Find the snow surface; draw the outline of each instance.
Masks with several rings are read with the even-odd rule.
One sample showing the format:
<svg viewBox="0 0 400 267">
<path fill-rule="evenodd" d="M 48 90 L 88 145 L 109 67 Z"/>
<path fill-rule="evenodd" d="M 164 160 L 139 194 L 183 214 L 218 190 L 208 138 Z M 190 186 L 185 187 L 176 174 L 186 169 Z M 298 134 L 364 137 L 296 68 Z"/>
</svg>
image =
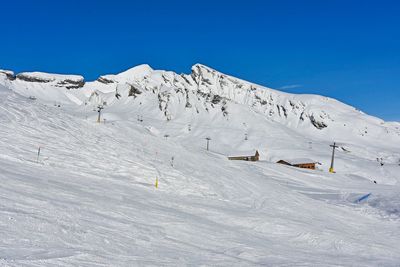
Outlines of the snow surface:
<svg viewBox="0 0 400 267">
<path fill-rule="evenodd" d="M 143 65 L 122 75 L 106 76 L 112 83 L 90 82 L 80 89 L 72 90 L 45 83 L 12 81 L 0 76 L 0 237 L 0 266 L 261 266 L 398 266 L 400 262 L 400 190 L 399 161 L 400 137 L 397 123 L 388 123 L 360 112 L 335 100 L 319 96 L 286 94 L 239 80 L 201 65 L 195 65 L 192 75 L 178 75 L 171 72 L 157 71 Z M 274 163 L 283 158 L 311 158 L 321 163 L 315 171 L 295 168 Z M 260 162 L 229 161 L 227 156 L 255 149 L 260 152 Z M 331 150 L 329 146 L 334 141 L 341 141 L 336 153 L 335 174 L 329 173 Z M 103 123 L 96 123 L 97 112 L 92 109 L 104 102 Z M 308 118 L 312 115 L 328 126 L 318 129 Z M 206 137 L 210 137 L 210 151 L 206 151 Z M 369 193 L 369 197 L 359 202 L 360 198 Z M 115 97 L 117 85 L 120 98 Z M 156 177 L 160 185 L 155 188 Z M 36 101 L 27 96 L 37 96 Z"/>
</svg>

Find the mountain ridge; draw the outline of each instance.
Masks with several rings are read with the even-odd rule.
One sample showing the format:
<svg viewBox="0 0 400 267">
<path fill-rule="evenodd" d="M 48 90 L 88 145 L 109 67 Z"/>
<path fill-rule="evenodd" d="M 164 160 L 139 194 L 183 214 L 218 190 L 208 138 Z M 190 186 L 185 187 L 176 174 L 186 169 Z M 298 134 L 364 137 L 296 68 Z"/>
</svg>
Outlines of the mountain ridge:
<svg viewBox="0 0 400 267">
<path fill-rule="evenodd" d="M 104 104 L 108 107 L 115 105 L 125 105 L 129 110 L 129 106 L 137 111 L 138 107 L 137 102 L 141 105 L 145 98 L 152 103 L 154 109 L 158 110 L 167 121 L 179 117 L 182 112 L 206 113 L 211 114 L 219 110 L 219 115 L 229 119 L 231 110 L 239 106 L 261 114 L 269 120 L 275 121 L 302 132 L 323 132 L 330 128 L 339 129 L 349 133 L 364 136 L 373 133 L 373 139 L 384 133 L 396 138 L 400 137 L 400 129 L 398 123 L 388 123 L 378 118 L 365 114 L 351 106 L 329 97 L 311 94 L 293 94 L 284 92 L 250 82 L 225 74 L 203 64 L 198 63 L 191 66 L 191 74 L 178 74 L 171 71 L 155 70 L 145 63 L 116 74 L 101 75 L 95 81 L 85 81 L 83 77 L 78 75 L 65 75 L 36 72 L 24 72 L 15 75 L 12 71 L 0 70 L 0 83 L 14 91 L 27 97 L 33 97 L 43 101 L 60 103 L 73 106 L 77 108 L 88 105 L 95 107 Z M 334 132 L 326 135 L 334 139 Z"/>
</svg>

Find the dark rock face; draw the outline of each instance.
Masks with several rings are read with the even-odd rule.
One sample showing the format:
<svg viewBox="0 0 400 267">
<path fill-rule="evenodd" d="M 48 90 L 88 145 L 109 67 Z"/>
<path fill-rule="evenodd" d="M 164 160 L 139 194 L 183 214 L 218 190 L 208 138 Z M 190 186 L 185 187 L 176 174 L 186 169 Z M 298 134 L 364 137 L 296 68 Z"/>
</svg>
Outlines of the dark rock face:
<svg viewBox="0 0 400 267">
<path fill-rule="evenodd" d="M 192 106 L 189 100 L 189 90 L 186 88 L 184 89 L 186 97 L 186 102 L 185 107 L 187 108 L 191 108 Z"/>
<path fill-rule="evenodd" d="M 98 78 L 97 81 L 102 83 L 107 84 L 114 83 L 114 81 L 107 79 L 106 78 L 101 76 L 101 77 Z"/>
<path fill-rule="evenodd" d="M 224 102 L 221 108 L 221 110 L 223 114 L 223 115 L 225 118 L 228 114 L 227 108 L 226 104 L 228 103 Z"/>
<path fill-rule="evenodd" d="M 315 115 L 311 115 L 309 118 L 314 127 L 315 127 L 320 130 L 327 127 L 328 126 L 325 122 L 316 120 L 314 116 Z"/>
<path fill-rule="evenodd" d="M 76 89 L 81 88 L 85 85 L 85 81 L 75 81 L 67 79 L 66 80 L 59 82 L 56 84 L 62 87 L 64 87 L 68 89 Z"/>
<path fill-rule="evenodd" d="M 218 95 L 214 95 L 211 101 L 213 104 L 218 104 L 222 99 L 222 97 Z"/>
<path fill-rule="evenodd" d="M 49 79 L 41 78 L 37 77 L 27 76 L 23 74 L 19 74 L 15 77 L 18 79 L 24 81 L 31 82 L 44 83 L 48 83 L 54 80 L 51 79 Z"/>
<path fill-rule="evenodd" d="M 143 92 L 141 92 L 141 91 L 134 86 L 132 85 L 130 85 L 130 88 L 128 96 L 132 96 L 135 97 Z"/>
<path fill-rule="evenodd" d="M 5 74 L 7 78 L 7 79 L 11 80 L 15 80 L 16 78 L 13 72 L 11 71 L 6 71 L 0 70 L 1 75 L 2 74 Z"/>
<path fill-rule="evenodd" d="M 192 84 L 188 78 L 186 77 L 187 76 L 182 74 L 181 76 L 187 84 L 192 85 Z"/>
</svg>

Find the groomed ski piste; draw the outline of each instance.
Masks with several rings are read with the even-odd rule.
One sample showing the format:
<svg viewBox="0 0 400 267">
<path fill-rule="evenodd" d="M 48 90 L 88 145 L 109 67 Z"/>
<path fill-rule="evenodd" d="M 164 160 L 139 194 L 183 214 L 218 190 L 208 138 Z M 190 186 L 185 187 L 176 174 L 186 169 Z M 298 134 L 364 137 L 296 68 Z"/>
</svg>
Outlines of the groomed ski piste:
<svg viewBox="0 0 400 267">
<path fill-rule="evenodd" d="M 106 75 L 93 82 L 84 83 L 82 77 L 34 73 L 15 74 L 0 70 L 0 266 L 400 266 L 400 123 L 389 123 L 367 115 L 333 99 L 311 95 L 292 95 L 256 85 L 222 74 L 202 65 L 195 65 L 191 75 L 178 75 L 171 72 L 153 70 L 145 64 L 118 75 Z M 316 170 L 302 169 L 275 163 L 280 159 L 309 158 L 319 163 Z M 256 150 L 260 152 L 260 162 L 230 161 L 228 156 Z M 335 156 L 334 174 L 329 172 L 332 149 L 330 145 L 335 141 L 338 145 Z M 103 107 L 99 124 L 97 109 Z M 210 138 L 208 152 L 206 148 L 206 137 Z"/>
</svg>

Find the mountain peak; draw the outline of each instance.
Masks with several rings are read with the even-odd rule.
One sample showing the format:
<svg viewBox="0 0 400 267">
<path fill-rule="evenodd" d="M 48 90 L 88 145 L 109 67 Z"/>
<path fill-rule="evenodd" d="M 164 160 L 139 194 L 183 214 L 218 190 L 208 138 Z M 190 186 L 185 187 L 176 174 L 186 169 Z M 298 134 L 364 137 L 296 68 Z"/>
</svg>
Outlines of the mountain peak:
<svg viewBox="0 0 400 267">
<path fill-rule="evenodd" d="M 215 74 L 221 74 L 222 76 L 222 73 L 214 69 L 203 64 L 197 63 L 198 64 L 194 64 L 191 69 L 192 71 L 192 76 L 207 76 L 207 74 L 212 74 L 212 76 L 215 76 Z"/>
<path fill-rule="evenodd" d="M 197 63 L 192 66 L 192 70 L 197 69 L 202 69 L 206 70 L 210 72 L 217 72 L 216 70 L 210 67 L 200 63 Z"/>
<path fill-rule="evenodd" d="M 154 70 L 147 64 L 141 64 L 128 69 L 127 70 L 117 74 L 113 74 L 103 75 L 98 78 L 97 81 L 104 83 L 112 83 L 115 81 L 119 82 L 120 81 L 132 82 L 138 79 L 141 79 L 145 77 L 150 75 Z"/>
<path fill-rule="evenodd" d="M 117 74 L 118 76 L 133 75 L 135 76 L 136 75 L 148 74 L 150 72 L 154 71 L 152 67 L 151 69 L 151 66 L 147 64 L 142 64 L 135 66 L 126 70 L 127 71 L 120 72 L 122 73 Z"/>
</svg>

